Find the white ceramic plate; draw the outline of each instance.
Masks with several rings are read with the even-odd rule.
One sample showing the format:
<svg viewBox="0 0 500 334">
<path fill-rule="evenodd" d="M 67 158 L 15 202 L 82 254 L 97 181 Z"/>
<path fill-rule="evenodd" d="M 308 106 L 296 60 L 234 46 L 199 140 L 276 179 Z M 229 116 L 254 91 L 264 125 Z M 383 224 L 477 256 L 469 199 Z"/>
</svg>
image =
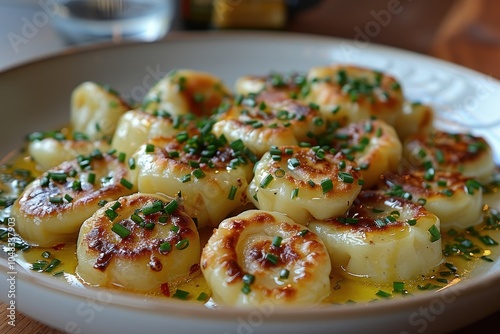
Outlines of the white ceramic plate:
<svg viewBox="0 0 500 334">
<path fill-rule="evenodd" d="M 266 74 L 272 71 L 306 71 L 309 67 L 337 62 L 358 64 L 391 73 L 401 80 L 408 99 L 432 103 L 439 111 L 442 125 L 470 129 L 484 136 L 493 145 L 498 163 L 500 148 L 500 93 L 500 83 L 488 77 L 455 65 L 406 51 L 369 44 L 354 44 L 345 40 L 293 34 L 270 33 L 173 33 L 164 43 L 136 44 L 78 50 L 21 66 L 0 74 L 0 98 L 4 123 L 0 136 L 0 153 L 3 157 L 22 143 L 23 136 L 33 131 L 55 129 L 68 123 L 70 93 L 74 87 L 85 80 L 109 84 L 125 95 L 139 100 L 152 84 L 172 68 L 188 68 L 208 71 L 223 78 L 231 86 L 237 77 L 247 74 Z M 76 288 L 60 280 L 15 268 L 17 310 L 68 333 L 212 333 L 367 333 L 446 332 L 466 325 L 499 309 L 500 287 L 500 266 L 497 261 L 493 267 L 477 270 L 473 277 L 439 291 L 424 293 L 408 298 L 350 305 L 325 305 L 314 309 L 300 308 L 277 309 L 272 304 L 253 311 L 208 309 L 201 305 L 175 300 L 167 301 L 110 292 L 105 290 Z M 6 284 L 9 270 L 6 259 L 0 259 L 0 273 L 1 299 L 7 301 Z"/>
</svg>

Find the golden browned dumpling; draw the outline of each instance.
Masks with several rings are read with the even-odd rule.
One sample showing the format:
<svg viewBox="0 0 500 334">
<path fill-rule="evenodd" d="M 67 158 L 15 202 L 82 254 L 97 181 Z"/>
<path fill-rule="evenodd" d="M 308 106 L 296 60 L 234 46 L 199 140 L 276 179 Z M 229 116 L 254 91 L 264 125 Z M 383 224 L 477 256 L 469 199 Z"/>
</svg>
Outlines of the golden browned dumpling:
<svg viewBox="0 0 500 334">
<path fill-rule="evenodd" d="M 341 153 L 335 155 L 318 147 L 310 148 L 284 146 L 274 148 L 265 154 L 256 165 L 254 171 L 254 176 L 248 188 L 248 197 L 258 209 L 281 212 L 286 214 L 299 224 L 306 225 L 309 218 L 324 219 L 343 215 L 349 208 L 362 188 L 362 175 L 357 169 L 357 164 L 350 161 Z"/>
<path fill-rule="evenodd" d="M 79 84 L 73 91 L 71 97 L 71 123 L 72 131 L 85 134 L 89 139 L 94 140 L 104 139 L 107 140 L 111 139 L 115 130 L 117 122 L 121 115 L 131 108 L 117 93 L 112 90 L 90 81 Z"/>
<path fill-rule="evenodd" d="M 482 182 L 487 182 L 491 180 L 495 169 L 495 165 L 491 148 L 484 138 L 470 134 L 462 133 L 454 133 L 437 129 L 428 134 L 418 134 L 407 137 L 403 144 L 403 156 L 407 165 L 412 168 L 427 170 L 431 169 L 458 172 L 468 177 L 475 178 Z"/>
<path fill-rule="evenodd" d="M 319 106 L 324 118 L 331 121 L 337 121 L 343 125 L 365 119 L 375 118 L 382 119 L 392 126 L 402 112 L 404 97 L 400 83 L 391 75 L 363 67 L 350 65 L 331 65 L 333 66 L 314 67 L 309 70 L 307 77 L 309 89 L 304 92 L 304 99 Z"/>
<path fill-rule="evenodd" d="M 108 203 L 85 221 L 80 229 L 77 246 L 78 265 L 75 271 L 87 284 L 104 287 L 119 286 L 126 289 L 144 292 L 174 291 L 177 285 L 182 283 L 199 268 L 200 244 L 197 228 L 193 221 L 178 204 L 177 199 L 159 195 L 136 193 Z"/>
<path fill-rule="evenodd" d="M 476 180 L 456 172 L 436 171 L 432 169 L 428 171 L 414 171 L 403 174 L 397 174 L 391 173 L 381 176 L 380 188 L 389 195 L 402 197 L 422 205 L 429 211 L 435 214 L 440 220 L 441 228 L 446 230 L 452 228 L 464 229 L 482 222 L 483 207 L 482 194 L 483 192 L 481 184 Z"/>
<path fill-rule="evenodd" d="M 304 102 L 290 98 L 284 92 L 276 91 L 269 92 L 265 91 L 256 95 L 250 94 L 245 96 L 226 111 L 216 116 L 217 121 L 214 125 L 213 131 L 218 135 L 223 135 L 230 140 L 241 139 L 249 149 L 260 157 L 273 146 L 296 145 L 302 142 L 309 142 L 326 130 L 326 123 L 316 105 L 309 105 Z"/>
<path fill-rule="evenodd" d="M 359 278 L 367 282 L 386 283 L 415 278 L 420 275 L 426 275 L 432 272 L 443 260 L 439 218 L 421 206 L 397 197 L 393 197 L 371 191 L 363 191 L 358 197 L 353 205 L 345 215 L 334 219 L 311 221 L 308 227 L 322 239 L 328 250 L 332 264 L 332 269 L 342 273 L 346 277 L 352 279 Z"/>
<path fill-rule="evenodd" d="M 142 108 L 146 111 L 152 114 L 157 113 L 167 113 L 173 116 L 187 115 L 191 114 L 197 117 L 205 116 L 209 116 L 227 100 L 231 100 L 232 93 L 224 84 L 221 79 L 210 73 L 206 72 L 187 69 L 181 69 L 172 71 L 154 85 L 147 93 L 142 104 Z"/>
<path fill-rule="evenodd" d="M 91 156 L 81 156 L 77 159 L 67 161 L 47 171 L 27 186 L 12 207 L 12 215 L 16 220 L 16 228 L 20 235 L 29 242 L 44 247 L 51 247 L 58 244 L 76 240 L 81 224 L 100 208 L 99 204 L 137 191 L 136 183 L 129 173 L 129 168 L 126 163 L 120 162 L 117 157 L 103 153 L 94 152 Z"/>
<path fill-rule="evenodd" d="M 402 158 L 402 145 L 394 128 L 381 120 L 362 120 L 350 124 L 336 131 L 333 136 L 331 145 L 337 150 L 342 152 L 355 161 L 358 165 L 364 181 L 363 188 L 368 189 L 372 187 L 376 184 L 383 173 L 397 171 Z"/>
<path fill-rule="evenodd" d="M 199 228 L 207 225 L 215 227 L 232 211 L 247 203 L 246 194 L 246 189 L 252 173 L 253 161 L 246 154 L 246 150 L 240 141 L 228 143 L 210 134 L 207 138 L 201 134 L 191 136 L 186 132 L 181 132 L 177 136 L 167 138 L 159 137 L 152 139 L 141 146 L 133 156 L 136 164 L 135 170 L 139 191 L 150 193 L 163 193 L 172 197 L 180 193 L 187 212 L 191 217 L 196 218 Z"/>
<path fill-rule="evenodd" d="M 281 213 L 256 210 L 249 210 L 236 216 L 224 220 L 215 231 L 202 251 L 201 268 L 204 276 L 212 291 L 214 301 L 223 305 L 242 306 L 258 306 L 268 300 L 277 305 L 290 305 L 294 304 L 309 305 L 317 304 L 330 294 L 330 260 L 325 247 L 320 238 L 303 226 Z"/>
</svg>

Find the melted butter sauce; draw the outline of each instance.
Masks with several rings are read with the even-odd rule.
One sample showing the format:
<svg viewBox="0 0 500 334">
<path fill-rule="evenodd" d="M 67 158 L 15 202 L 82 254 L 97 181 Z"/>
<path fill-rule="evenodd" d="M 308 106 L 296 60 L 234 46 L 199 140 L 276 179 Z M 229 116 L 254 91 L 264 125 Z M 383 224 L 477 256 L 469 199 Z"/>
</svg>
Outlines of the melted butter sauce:
<svg viewBox="0 0 500 334">
<path fill-rule="evenodd" d="M 492 226 L 485 221 L 468 231 L 441 231 L 444 254 L 444 259 L 442 264 L 431 272 L 411 281 L 406 281 L 402 287 L 395 288 L 394 283 L 388 284 L 378 284 L 368 283 L 361 278 L 349 277 L 341 272 L 333 272 L 331 278 L 331 294 L 325 297 L 324 303 L 359 303 L 368 302 L 383 298 L 399 298 L 420 293 L 425 290 L 432 290 L 444 288 L 465 279 L 483 274 L 492 266 L 493 261 L 500 261 L 500 248 L 499 244 L 486 245 L 481 241 L 481 237 L 487 236 L 496 241 L 500 241 L 500 234 L 499 221 Z M 52 275 L 56 279 L 62 279 L 72 286 L 84 288 L 87 284 L 76 275 L 77 260 L 75 243 L 70 243 L 53 248 L 33 247 L 23 251 L 17 251 L 17 264 L 28 271 L 32 271 L 32 264 L 41 261 L 49 262 L 53 259 L 57 259 L 62 262 L 50 272 L 39 271 L 41 275 Z M 15 171 L 23 170 L 31 173 L 30 179 L 41 174 L 30 159 L 21 153 L 10 164 L 1 166 L 0 197 L 15 197 L 19 195 L 22 178 L 10 177 L 16 175 Z M 208 306 L 213 302 L 206 298 L 198 300 L 200 293 L 210 297 L 210 289 L 199 270 L 190 276 L 187 281 L 177 286 L 170 287 L 168 293 L 160 289 L 149 294 L 156 296 L 172 296 L 177 288 L 190 293 L 186 299 L 196 302 L 204 303 Z M 496 186 L 490 189 L 488 193 L 483 195 L 484 208 L 483 216 L 487 218 L 492 210 L 500 211 L 500 187 Z M 212 232 L 211 228 L 200 229 L 200 238 L 202 245 L 206 243 Z M 464 251 L 446 254 L 447 249 L 456 249 L 451 246 L 461 244 Z M 8 218 L 10 210 L 7 208 L 0 211 L 0 220 Z M 116 286 L 105 287 L 122 291 L 123 288 Z M 0 241 L 5 245 L 5 240 Z"/>
</svg>

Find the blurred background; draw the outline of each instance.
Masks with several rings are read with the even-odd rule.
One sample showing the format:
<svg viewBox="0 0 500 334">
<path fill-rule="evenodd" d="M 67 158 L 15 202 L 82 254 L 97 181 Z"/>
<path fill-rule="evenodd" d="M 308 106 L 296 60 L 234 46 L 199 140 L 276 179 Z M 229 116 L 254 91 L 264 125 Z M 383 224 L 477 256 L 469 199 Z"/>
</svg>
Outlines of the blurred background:
<svg viewBox="0 0 500 334">
<path fill-rule="evenodd" d="M 0 0 L 0 69 L 63 50 L 75 45 L 107 42 L 119 43 L 129 40 L 153 41 L 163 38 L 169 31 L 188 30 L 256 29 L 308 33 L 354 39 L 360 42 L 377 43 L 401 48 L 442 58 L 474 69 L 500 79 L 500 69 L 494 62 L 500 54 L 500 2 L 495 0 L 355 0 L 127 0 Z"/>
</svg>

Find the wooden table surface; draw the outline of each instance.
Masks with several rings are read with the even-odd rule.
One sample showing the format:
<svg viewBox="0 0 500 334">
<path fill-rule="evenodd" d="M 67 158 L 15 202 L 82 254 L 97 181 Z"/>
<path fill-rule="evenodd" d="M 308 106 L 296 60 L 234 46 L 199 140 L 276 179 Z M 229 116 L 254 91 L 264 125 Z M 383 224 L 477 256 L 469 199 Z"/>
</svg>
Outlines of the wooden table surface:
<svg viewBox="0 0 500 334">
<path fill-rule="evenodd" d="M 500 21 L 497 16 L 500 11 L 500 0 L 444 0 L 440 1 L 422 0 L 408 4 L 403 4 L 409 7 L 389 25 L 373 41 L 377 43 L 391 45 L 427 54 L 466 66 L 496 78 L 500 78 L 500 66 L 497 62 L 500 57 Z M 371 11 L 384 8 L 388 1 L 360 0 L 355 2 L 344 0 L 327 0 L 316 7 L 294 16 L 288 24 L 285 30 L 353 38 L 356 26 L 368 22 L 371 18 Z M 0 333 L 17 334 L 33 333 L 40 334 L 58 334 L 63 333 L 19 313 L 16 314 L 16 327 L 9 326 L 6 321 L 7 305 L 0 302 Z M 485 331 L 489 328 L 497 328 L 500 317 L 499 311 L 454 333 L 465 333 Z M 500 305 L 500 301 L 491 301 L 496 303 Z M 345 15 L 345 11 L 353 14 Z"/>
</svg>

